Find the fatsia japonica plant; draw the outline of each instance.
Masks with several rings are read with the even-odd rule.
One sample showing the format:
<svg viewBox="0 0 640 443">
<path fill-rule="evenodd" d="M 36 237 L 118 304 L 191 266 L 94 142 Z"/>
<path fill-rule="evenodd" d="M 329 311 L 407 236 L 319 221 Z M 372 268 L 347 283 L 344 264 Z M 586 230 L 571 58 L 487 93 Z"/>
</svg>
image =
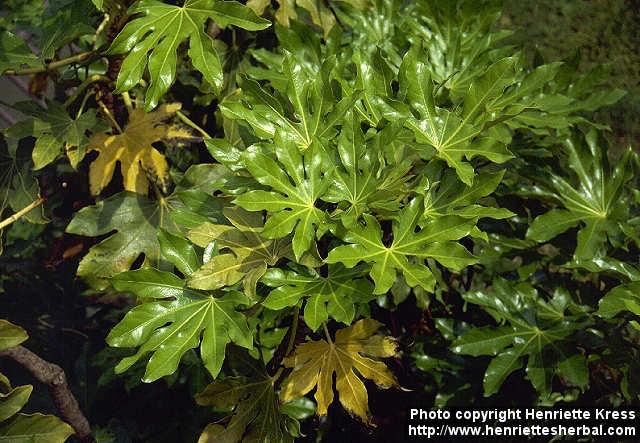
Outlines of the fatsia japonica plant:
<svg viewBox="0 0 640 443">
<path fill-rule="evenodd" d="M 27 13 L 18 2 L 10 2 L 0 24 L 0 71 L 14 80 L 30 74 L 29 101 L 3 104 L 2 180 L 0 194 L 5 262 L 15 258 L 28 223 L 53 226 L 36 232 L 56 238 L 59 260 L 54 266 L 72 265 L 89 312 L 103 313 L 92 324 L 109 348 L 94 352 L 102 390 L 121 379 L 130 390 L 140 381 L 191 395 L 191 411 L 173 411 L 170 421 L 197 414 L 201 442 L 284 442 L 311 435 L 325 442 L 346 426 L 387 439 L 401 436 L 407 402 L 425 406 L 594 404 L 637 405 L 640 393 L 640 198 L 637 153 L 609 137 L 609 128 L 594 120 L 593 111 L 615 104 L 625 92 L 608 88 L 600 69 L 584 73 L 574 59 L 546 63 L 509 43 L 510 32 L 500 27 L 501 5 L 496 1 L 378 0 L 306 1 L 128 0 L 57 0 Z M 13 387 L 0 373 L 0 440 L 63 442 L 73 432 L 81 441 L 116 441 L 114 435 L 125 431 L 135 440 L 154 440 L 138 423 L 117 426 L 91 404 L 79 405 L 70 390 L 32 368 L 41 359 L 22 345 L 27 332 L 7 320 L 0 320 L 0 356 L 18 361 L 49 386 L 60 417 L 18 413 L 32 392 L 30 386 Z M 192 422 L 173 440 L 192 441 Z"/>
</svg>

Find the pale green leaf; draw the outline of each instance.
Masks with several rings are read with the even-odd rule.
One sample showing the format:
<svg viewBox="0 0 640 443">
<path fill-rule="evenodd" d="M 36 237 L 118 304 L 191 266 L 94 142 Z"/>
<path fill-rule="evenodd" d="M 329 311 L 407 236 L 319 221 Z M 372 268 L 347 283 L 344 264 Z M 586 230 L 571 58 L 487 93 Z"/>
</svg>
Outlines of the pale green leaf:
<svg viewBox="0 0 640 443">
<path fill-rule="evenodd" d="M 47 415 L 37 414 L 18 414 L 8 421 L 0 424 L 0 442 L 15 443 L 64 443 L 74 432 L 72 427 L 55 416 Z"/>
</svg>

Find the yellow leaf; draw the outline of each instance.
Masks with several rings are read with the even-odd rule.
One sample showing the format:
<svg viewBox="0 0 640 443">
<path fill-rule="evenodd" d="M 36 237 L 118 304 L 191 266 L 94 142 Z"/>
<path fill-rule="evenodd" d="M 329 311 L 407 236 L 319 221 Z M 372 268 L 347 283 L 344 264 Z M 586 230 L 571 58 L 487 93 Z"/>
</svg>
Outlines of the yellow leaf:
<svg viewBox="0 0 640 443">
<path fill-rule="evenodd" d="M 284 363 L 288 367 L 293 367 L 293 371 L 282 384 L 281 399 L 285 402 L 304 395 L 317 386 L 315 397 L 318 415 L 326 415 L 328 407 L 333 402 L 333 373 L 336 373 L 336 387 L 341 404 L 350 412 L 367 422 L 369 416 L 368 395 L 364 384 L 355 371 L 361 376 L 375 382 L 379 387 L 387 389 L 398 385 L 397 380 L 384 363 L 369 357 L 390 357 L 396 355 L 396 344 L 393 338 L 374 335 L 381 326 L 375 319 L 362 319 L 351 326 L 337 331 L 334 341 L 323 340 L 307 342 L 298 346 L 293 356 L 287 358 Z"/>
<path fill-rule="evenodd" d="M 281 257 L 288 257 L 291 253 L 291 245 L 284 240 L 271 240 L 263 238 L 260 234 L 262 227 L 261 215 L 243 210 L 239 208 L 225 208 L 223 212 L 226 218 L 234 226 L 213 224 L 206 222 L 188 232 L 187 237 L 198 246 L 205 247 L 215 240 L 220 252 L 187 278 L 187 286 L 198 289 L 213 290 L 232 285 L 243 279 L 245 292 L 251 299 L 256 297 L 255 289 L 257 282 L 264 274 L 268 265 L 275 265 Z"/>
<path fill-rule="evenodd" d="M 322 28 L 324 33 L 324 37 L 326 38 L 333 27 L 336 21 L 332 11 L 324 5 L 321 1 L 315 0 L 297 0 L 297 5 L 305 10 L 310 14 L 312 22 Z"/>
<path fill-rule="evenodd" d="M 275 15 L 276 20 L 285 27 L 289 27 L 291 19 L 297 19 L 297 14 L 295 10 L 295 0 L 277 0 L 278 2 L 279 8 Z"/>
<path fill-rule="evenodd" d="M 248 0 L 246 4 L 246 6 L 250 8 L 258 15 L 262 15 L 265 11 L 266 7 L 270 5 L 270 0 Z"/>
<path fill-rule="evenodd" d="M 99 152 L 99 156 L 91 163 L 89 172 L 90 190 L 92 195 L 98 195 L 111 181 L 117 163 L 119 162 L 125 190 L 143 194 L 148 192 L 149 184 L 147 173 L 162 187 L 166 187 L 168 178 L 168 165 L 164 156 L 151 145 L 156 142 L 177 138 L 184 138 L 192 136 L 189 132 L 180 128 L 166 124 L 166 120 L 173 116 L 181 107 L 181 103 L 174 103 L 161 105 L 155 112 L 145 113 L 143 109 L 134 109 L 129 116 L 129 121 L 123 133 L 114 135 L 105 133 L 95 134 L 89 141 L 88 150 L 94 150 Z"/>
</svg>

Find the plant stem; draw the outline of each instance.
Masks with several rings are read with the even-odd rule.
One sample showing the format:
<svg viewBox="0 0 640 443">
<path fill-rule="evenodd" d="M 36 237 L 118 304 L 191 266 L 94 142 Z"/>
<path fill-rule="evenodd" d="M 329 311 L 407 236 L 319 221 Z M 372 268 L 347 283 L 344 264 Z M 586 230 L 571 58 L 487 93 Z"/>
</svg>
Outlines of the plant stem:
<svg viewBox="0 0 640 443">
<path fill-rule="evenodd" d="M 94 51 L 87 51 L 66 58 L 51 62 L 46 65 L 42 67 L 34 68 L 30 68 L 19 70 L 9 70 L 5 71 L 4 75 L 27 75 L 40 73 L 44 72 L 48 72 L 56 69 L 70 64 L 77 63 L 85 61 L 91 57 L 94 53 Z"/>
<path fill-rule="evenodd" d="M 301 306 L 297 305 L 294 310 L 294 314 L 291 326 L 288 332 L 289 337 L 285 351 L 282 355 L 276 366 L 280 366 L 275 374 L 272 379 L 278 381 L 284 369 L 280 364 L 288 354 L 292 351 L 295 344 L 299 322 L 300 307 Z"/>
<path fill-rule="evenodd" d="M 111 19 L 110 14 L 106 13 L 105 13 L 101 22 L 96 29 L 96 31 L 92 38 L 93 42 L 93 50 L 97 50 L 97 45 L 98 37 L 107 27 Z"/>
<path fill-rule="evenodd" d="M 88 77 L 77 87 L 75 92 L 70 96 L 66 100 L 63 105 L 65 108 L 71 105 L 77 98 L 90 84 L 101 81 L 105 82 L 109 82 L 112 80 L 107 77 L 103 75 L 95 74 Z"/>
<path fill-rule="evenodd" d="M 102 101 L 98 100 L 97 102 L 100 107 L 102 111 L 108 118 L 112 124 L 117 130 L 119 133 L 123 133 L 123 131 L 111 112 L 107 107 Z"/>
<path fill-rule="evenodd" d="M 190 119 L 183 113 L 181 111 L 177 111 L 176 114 L 183 122 L 198 132 L 206 139 L 210 139 L 212 138 L 207 132 L 194 122 Z"/>
<path fill-rule="evenodd" d="M 292 321 L 292 325 L 290 329 L 290 335 L 289 340 L 284 356 L 285 357 L 292 351 L 295 344 L 295 340 L 296 338 L 299 321 L 299 317 L 300 309 L 299 305 L 297 305 L 294 310 L 294 316 Z"/>
<path fill-rule="evenodd" d="M 153 181 L 150 181 L 152 188 L 157 199 L 160 205 L 164 205 L 165 204 L 165 200 L 164 195 L 158 187 Z"/>
<path fill-rule="evenodd" d="M 133 107 L 130 95 L 128 95 L 130 94 L 126 91 L 122 93 L 123 100 L 129 114 L 131 114 L 133 111 Z"/>
<path fill-rule="evenodd" d="M 333 342 L 331 338 L 331 336 L 327 327 L 326 322 L 323 322 L 322 324 L 325 335 L 329 344 L 333 344 Z"/>
<path fill-rule="evenodd" d="M 84 96 L 81 103 L 76 115 L 76 119 L 78 119 L 82 113 L 90 95 L 91 91 L 87 91 L 87 92 Z"/>
<path fill-rule="evenodd" d="M 35 208 L 42 204 L 45 200 L 44 198 L 40 197 L 31 203 L 25 207 L 21 209 L 6 219 L 1 221 L 0 222 L 0 230 L 10 225 L 21 218 L 23 216 L 30 211 Z"/>
<path fill-rule="evenodd" d="M 29 372 L 40 382 L 48 386 L 51 396 L 56 407 L 65 421 L 72 426 L 75 431 L 77 437 L 82 443 L 96 442 L 91 433 L 91 429 L 88 421 L 82 411 L 67 382 L 65 374 L 61 367 L 57 365 L 44 360 L 33 352 L 22 346 L 17 346 L 0 352 L 0 356 L 10 358 L 25 368 Z"/>
</svg>

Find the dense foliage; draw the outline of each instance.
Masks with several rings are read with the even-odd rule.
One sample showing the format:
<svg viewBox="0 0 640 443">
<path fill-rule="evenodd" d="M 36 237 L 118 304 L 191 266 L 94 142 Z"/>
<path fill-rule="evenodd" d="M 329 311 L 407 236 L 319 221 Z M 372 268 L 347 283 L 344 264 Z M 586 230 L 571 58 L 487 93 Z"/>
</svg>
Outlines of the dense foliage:
<svg viewBox="0 0 640 443">
<path fill-rule="evenodd" d="M 10 76 L 31 75 L 28 101 L 7 105 L 9 126 L 3 131 L 1 201 L 4 280 L 11 281 L 12 263 L 48 248 L 56 250 L 48 266 L 73 268 L 83 289 L 80 311 L 90 325 L 84 333 L 106 340 L 109 348 L 85 350 L 99 378 L 85 406 L 97 441 L 191 441 L 198 425 L 202 442 L 323 440 L 352 425 L 363 435 L 390 439 L 401 434 L 407 400 L 424 406 L 597 404 L 610 406 L 637 405 L 640 398 L 640 198 L 637 153 L 612 145 L 608 126 L 594 119 L 594 112 L 620 101 L 626 92 L 607 87 L 603 69 L 581 70 L 577 59 L 546 62 L 506 43 L 512 34 L 498 26 L 502 6 L 496 1 L 379 0 L 297 1 L 139 0 L 54 0 L 47 3 L 8 1 L 0 21 L 0 72 Z M 0 373 L 0 436 L 62 442 L 77 430 L 53 416 L 20 413 L 33 388 L 13 385 Z M 107 389 L 146 392 L 158 402 L 181 401 L 167 416 L 163 436 L 118 416 L 116 404 L 97 406 Z M 0 321 L 0 354 L 27 340 L 27 333 L 7 319 Z M 182 411 L 183 392 L 195 398 Z"/>
</svg>

